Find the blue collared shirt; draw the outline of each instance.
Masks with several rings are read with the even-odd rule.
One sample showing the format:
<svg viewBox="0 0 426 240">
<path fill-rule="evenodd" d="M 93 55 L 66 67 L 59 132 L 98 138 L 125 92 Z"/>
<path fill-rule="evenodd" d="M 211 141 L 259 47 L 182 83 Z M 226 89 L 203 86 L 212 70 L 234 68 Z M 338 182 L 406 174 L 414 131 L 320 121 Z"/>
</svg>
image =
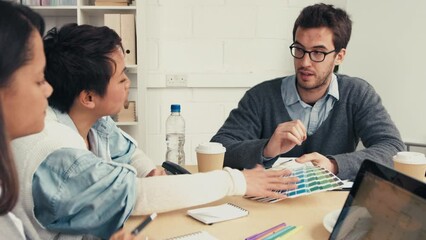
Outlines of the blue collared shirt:
<svg viewBox="0 0 426 240">
<path fill-rule="evenodd" d="M 302 101 L 297 91 L 296 86 L 296 77 L 294 76 L 289 77 L 283 79 L 281 86 L 281 93 L 284 104 L 290 116 L 294 120 L 299 119 L 303 123 L 307 130 L 307 135 L 313 135 L 315 132 L 327 118 L 335 103 L 335 102 L 339 100 L 339 95 L 337 77 L 333 73 L 331 82 L 328 89 L 327 93 L 312 106 Z"/>
</svg>

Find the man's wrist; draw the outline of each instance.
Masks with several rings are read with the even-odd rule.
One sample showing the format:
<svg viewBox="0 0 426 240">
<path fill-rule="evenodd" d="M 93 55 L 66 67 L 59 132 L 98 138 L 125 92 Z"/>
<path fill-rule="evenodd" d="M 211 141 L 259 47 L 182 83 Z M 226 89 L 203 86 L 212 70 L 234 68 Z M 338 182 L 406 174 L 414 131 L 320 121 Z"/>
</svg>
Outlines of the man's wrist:
<svg viewBox="0 0 426 240">
<path fill-rule="evenodd" d="M 269 139 L 264 145 L 262 149 L 261 154 L 262 158 L 267 159 L 271 158 L 270 159 L 274 158 L 272 157 L 271 156 L 270 158 L 268 149 Z"/>
<path fill-rule="evenodd" d="M 329 159 L 331 167 L 330 171 L 335 174 L 339 173 L 338 172 L 338 165 L 336 160 L 335 159 L 328 156 L 326 157 Z"/>
</svg>

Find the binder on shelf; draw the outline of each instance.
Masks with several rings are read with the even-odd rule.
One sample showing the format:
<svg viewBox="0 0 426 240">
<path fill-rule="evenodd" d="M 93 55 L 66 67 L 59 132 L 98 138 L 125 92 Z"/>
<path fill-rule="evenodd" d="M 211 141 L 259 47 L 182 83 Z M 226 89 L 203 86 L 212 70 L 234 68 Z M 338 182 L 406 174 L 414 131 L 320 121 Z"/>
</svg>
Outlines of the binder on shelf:
<svg viewBox="0 0 426 240">
<path fill-rule="evenodd" d="M 96 1 L 95 4 L 95 6 L 128 6 L 128 3 L 126 2 L 100 2 Z"/>
<path fill-rule="evenodd" d="M 41 6 L 41 2 L 38 0 L 22 0 L 22 4 L 24 5 L 31 6 Z"/>
<path fill-rule="evenodd" d="M 125 55 L 125 61 L 126 65 L 136 65 L 136 37 L 135 18 L 135 14 L 104 14 L 104 25 L 114 30 L 121 37 Z"/>
<path fill-rule="evenodd" d="M 121 25 L 121 33 L 120 35 L 122 39 L 122 44 L 124 49 L 125 55 L 125 61 L 126 65 L 132 65 L 136 64 L 136 35 L 135 30 L 136 32 L 135 23 L 135 15 L 133 14 L 122 14 L 120 15 L 121 19 L 120 23 Z"/>
<path fill-rule="evenodd" d="M 24 5 L 33 6 L 76 6 L 77 3 L 76 0 L 23 0 L 20 2 Z"/>
<path fill-rule="evenodd" d="M 121 32 L 120 21 L 120 14 L 104 14 L 104 26 L 106 26 L 110 28 L 115 31 L 119 36 Z"/>
<path fill-rule="evenodd" d="M 94 5 L 97 6 L 127 6 L 131 4 L 131 0 L 96 0 Z"/>
</svg>

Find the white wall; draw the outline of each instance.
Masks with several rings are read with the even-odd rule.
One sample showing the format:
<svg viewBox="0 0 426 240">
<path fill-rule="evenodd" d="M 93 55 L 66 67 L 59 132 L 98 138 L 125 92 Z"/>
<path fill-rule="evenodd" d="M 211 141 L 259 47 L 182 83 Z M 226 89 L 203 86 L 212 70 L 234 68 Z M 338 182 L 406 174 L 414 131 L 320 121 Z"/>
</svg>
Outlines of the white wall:
<svg viewBox="0 0 426 240">
<path fill-rule="evenodd" d="M 362 77 L 372 84 L 382 97 L 383 102 L 400 131 L 404 140 L 421 143 L 426 143 L 426 70 L 426 25 L 426 0 L 412 0 L 408 1 L 396 0 L 358 0 L 348 1 L 347 9 L 353 19 L 353 34 L 349 45 L 347 57 L 340 71 L 350 75 Z"/>
<path fill-rule="evenodd" d="M 182 103 L 182 114 L 186 120 L 187 130 L 185 147 L 187 164 L 196 164 L 194 148 L 201 142 L 209 141 L 216 132 L 247 89 L 259 82 L 284 75 L 293 74 L 293 61 L 288 48 L 292 41 L 292 30 L 294 22 L 302 8 L 320 1 L 306 0 L 148 0 L 146 10 L 147 60 L 144 66 L 147 72 L 145 84 L 148 88 L 146 92 L 146 141 L 145 152 L 159 164 L 164 160 L 166 147 L 164 125 L 170 110 L 170 103 Z M 165 79 L 167 74 L 185 74 L 189 83 L 183 88 L 165 88 Z M 346 0 L 325 1 L 346 9 Z"/>
</svg>

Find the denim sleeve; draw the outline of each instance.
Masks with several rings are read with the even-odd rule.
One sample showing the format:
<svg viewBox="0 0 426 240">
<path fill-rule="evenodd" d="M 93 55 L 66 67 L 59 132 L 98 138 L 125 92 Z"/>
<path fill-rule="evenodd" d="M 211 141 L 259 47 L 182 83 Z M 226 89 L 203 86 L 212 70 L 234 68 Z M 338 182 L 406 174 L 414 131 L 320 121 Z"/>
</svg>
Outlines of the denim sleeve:
<svg viewBox="0 0 426 240">
<path fill-rule="evenodd" d="M 129 216 L 135 204 L 136 199 L 135 172 L 130 165 L 111 162 L 104 162 L 89 151 L 81 149 L 62 148 L 50 154 L 42 163 L 35 172 L 33 179 L 32 193 L 34 201 L 34 213 L 37 220 L 48 230 L 70 234 L 88 234 L 107 239 L 122 226 Z"/>
<path fill-rule="evenodd" d="M 136 141 L 127 134 L 117 127 L 115 123 L 110 123 L 111 128 L 109 133 L 108 140 L 109 148 L 112 160 L 116 162 L 129 164 L 131 163 L 131 159 L 137 147 Z M 114 121 L 108 117 L 107 121 L 109 122 Z"/>
</svg>

